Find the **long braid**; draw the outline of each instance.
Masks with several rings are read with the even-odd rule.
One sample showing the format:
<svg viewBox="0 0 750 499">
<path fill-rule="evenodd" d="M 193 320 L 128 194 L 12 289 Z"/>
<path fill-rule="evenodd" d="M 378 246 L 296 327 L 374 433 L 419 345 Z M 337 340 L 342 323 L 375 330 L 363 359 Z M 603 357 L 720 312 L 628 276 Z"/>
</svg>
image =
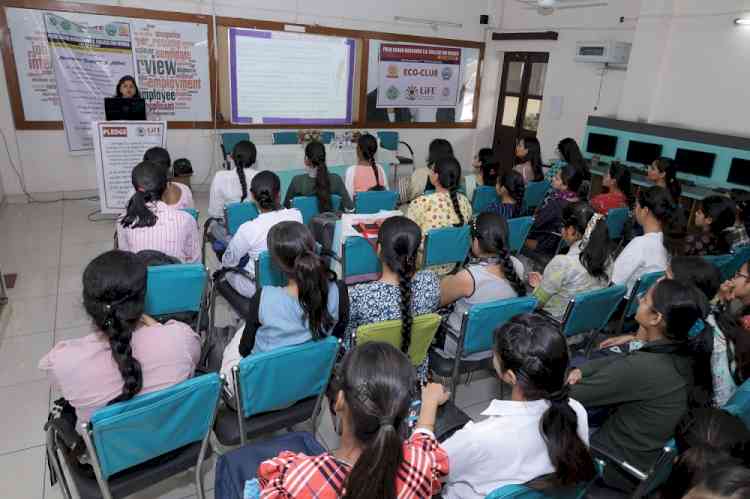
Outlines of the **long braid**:
<svg viewBox="0 0 750 499">
<path fill-rule="evenodd" d="M 498 253 L 504 276 L 518 296 L 519 297 L 526 296 L 526 286 L 516 272 L 510 253 L 504 246 L 502 246 Z"/>
<path fill-rule="evenodd" d="M 236 170 L 239 180 L 241 187 L 242 192 L 241 201 L 242 202 L 247 198 L 248 194 L 248 190 L 246 177 L 244 172 L 244 168 L 239 161 L 236 164 Z"/>
<path fill-rule="evenodd" d="M 458 217 L 460 222 L 456 225 L 457 227 L 465 225 L 465 219 L 461 211 L 457 193 L 457 188 L 452 188 L 449 192 L 450 198 L 455 212 Z"/>
<path fill-rule="evenodd" d="M 108 403 L 111 404 L 132 399 L 142 388 L 143 381 L 141 364 L 133 355 L 131 343 L 133 328 L 131 321 L 121 320 L 116 308 L 112 307 L 110 316 L 104 323 L 104 332 L 108 338 L 111 349 L 111 354 L 121 374 L 123 381 L 123 389 L 121 394 Z"/>
<path fill-rule="evenodd" d="M 411 304 L 412 298 L 410 266 L 406 261 L 398 273 L 399 279 L 399 284 L 401 296 L 401 302 L 400 306 L 401 310 L 402 328 L 401 335 L 402 339 L 401 344 L 401 351 L 408 355 L 409 350 L 411 343 L 411 337 L 413 321 L 411 310 Z M 405 260 L 407 260 L 411 257 L 406 257 Z"/>
</svg>

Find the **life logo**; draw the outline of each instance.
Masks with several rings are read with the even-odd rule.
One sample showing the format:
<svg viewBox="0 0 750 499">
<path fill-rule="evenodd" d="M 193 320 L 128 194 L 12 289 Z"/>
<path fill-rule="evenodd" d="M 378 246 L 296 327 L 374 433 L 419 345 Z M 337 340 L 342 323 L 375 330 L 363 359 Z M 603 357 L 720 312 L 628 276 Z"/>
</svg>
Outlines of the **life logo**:
<svg viewBox="0 0 750 499">
<path fill-rule="evenodd" d="M 153 126 L 148 126 L 146 127 L 137 127 L 136 133 L 139 137 L 143 137 L 148 136 L 148 137 L 159 136 L 161 133 L 161 128 Z"/>
<path fill-rule="evenodd" d="M 406 88 L 406 94 L 405 96 L 407 100 L 411 100 L 412 101 L 416 100 L 419 94 L 419 88 L 415 85 L 411 85 Z"/>
<path fill-rule="evenodd" d="M 441 75 L 443 80 L 450 80 L 453 76 L 453 69 L 449 67 L 446 67 L 442 69 Z"/>
<path fill-rule="evenodd" d="M 102 136 L 108 138 L 122 138 L 128 136 L 128 127 L 123 127 L 107 126 L 102 128 Z"/>
<path fill-rule="evenodd" d="M 146 131 L 145 127 L 138 127 L 136 130 L 136 135 L 139 137 L 145 137 L 146 135 Z"/>
<path fill-rule="evenodd" d="M 386 77 L 391 79 L 395 79 L 399 78 L 399 71 L 398 66 L 394 65 L 389 65 L 387 68 L 387 73 Z"/>
</svg>

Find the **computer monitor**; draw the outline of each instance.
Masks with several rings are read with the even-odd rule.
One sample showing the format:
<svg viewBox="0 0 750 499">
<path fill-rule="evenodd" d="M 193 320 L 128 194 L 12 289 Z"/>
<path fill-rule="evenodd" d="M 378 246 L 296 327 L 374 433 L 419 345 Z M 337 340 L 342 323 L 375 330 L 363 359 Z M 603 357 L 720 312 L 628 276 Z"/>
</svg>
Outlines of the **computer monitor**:
<svg viewBox="0 0 750 499">
<path fill-rule="evenodd" d="M 110 98 L 105 98 L 105 116 L 107 121 L 142 121 L 146 120 L 146 111 L 145 100 L 141 98 L 129 98 L 114 97 Z"/>
<path fill-rule="evenodd" d="M 662 150 L 662 144 L 657 144 L 631 140 L 629 142 L 626 159 L 629 162 L 649 165 L 661 156 Z"/>
<path fill-rule="evenodd" d="M 717 154 L 700 151 L 678 148 L 675 157 L 674 161 L 678 172 L 704 177 L 711 177 Z"/>
<path fill-rule="evenodd" d="M 746 186 L 750 186 L 750 159 L 734 158 L 731 163 L 727 180 L 727 182 Z"/>
<path fill-rule="evenodd" d="M 588 135 L 587 148 L 587 152 L 593 154 L 614 157 L 616 150 L 618 140 L 617 136 L 595 133 L 591 133 Z"/>
</svg>

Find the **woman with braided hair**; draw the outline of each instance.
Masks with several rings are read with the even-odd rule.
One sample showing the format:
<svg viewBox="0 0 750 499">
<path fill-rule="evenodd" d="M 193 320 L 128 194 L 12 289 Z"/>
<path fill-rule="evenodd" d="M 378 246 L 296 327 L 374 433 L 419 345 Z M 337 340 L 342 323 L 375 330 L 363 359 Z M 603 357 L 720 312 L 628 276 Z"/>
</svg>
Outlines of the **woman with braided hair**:
<svg viewBox="0 0 750 499">
<path fill-rule="evenodd" d="M 162 200 L 167 184 L 166 170 L 151 162 L 143 161 L 132 170 L 132 182 L 135 192 L 128 203 L 126 212 L 117 223 L 117 242 L 120 249 L 136 253 L 143 250 L 156 250 L 179 259 L 182 263 L 193 263 L 201 260 L 201 239 L 196 221 L 191 215 L 184 211 L 169 206 Z"/>
<path fill-rule="evenodd" d="M 508 224 L 504 218 L 494 213 L 482 213 L 471 222 L 472 243 L 470 248 L 471 258 L 469 265 L 455 274 L 443 278 L 441 282 L 441 305 L 445 306 L 455 302 L 455 306 L 446 323 L 447 327 L 456 333 L 460 332 L 463 316 L 475 305 L 503 299 L 526 296 L 526 288 L 523 280 L 524 268 L 521 262 L 510 254 L 507 243 L 508 237 Z M 446 335 L 446 341 L 444 347 L 435 351 L 444 357 L 454 358 L 456 351 L 456 343 L 450 335 Z M 478 360 L 490 356 L 484 353 L 469 356 L 468 360 Z"/>
<path fill-rule="evenodd" d="M 378 143 L 376 138 L 370 134 L 362 134 L 358 140 L 357 149 L 358 163 L 348 168 L 345 175 L 345 183 L 347 191 L 352 199 L 360 192 L 371 191 L 380 191 L 389 189 L 388 182 L 383 168 L 376 163 L 375 159 L 378 148 Z"/>
<path fill-rule="evenodd" d="M 235 168 L 231 170 L 225 170 L 217 171 L 211 183 L 208 212 L 211 217 L 224 220 L 224 209 L 227 204 L 249 200 L 249 187 L 252 179 L 258 172 L 255 167 L 257 156 L 257 149 L 253 142 L 244 139 L 236 144 L 231 154 Z"/>
<path fill-rule="evenodd" d="M 188 325 L 172 320 L 163 325 L 143 313 L 146 293 L 146 265 L 136 254 L 113 249 L 97 257 L 86 267 L 83 276 L 83 305 L 93 324 L 94 332 L 80 338 L 61 341 L 40 361 L 39 368 L 47 372 L 52 383 L 59 388 L 62 395 L 75 409 L 79 422 L 87 422 L 95 411 L 109 404 L 129 400 L 137 395 L 166 388 L 191 377 L 200 356 L 200 338 Z"/>
<path fill-rule="evenodd" d="M 342 209 L 353 210 L 353 204 L 343 181 L 339 175 L 329 172 L 326 163 L 326 147 L 320 142 L 314 141 L 307 144 L 305 151 L 305 167 L 306 173 L 294 177 L 287 191 L 284 202 L 285 207 L 291 207 L 291 202 L 293 198 L 301 196 L 317 196 L 321 213 L 333 211 L 331 195 L 336 194 L 342 198 Z"/>
<path fill-rule="evenodd" d="M 529 283 L 534 290 L 534 295 L 539 301 L 539 307 L 557 319 L 562 319 L 570 299 L 577 294 L 606 287 L 610 281 L 606 269 L 609 264 L 609 235 L 605 217 L 595 212 L 591 206 L 584 202 L 575 202 L 564 206 L 562 214 L 562 236 L 570 248 L 567 254 L 555 256 L 545 267 L 543 275 L 536 272 L 529 273 Z"/>
<path fill-rule="evenodd" d="M 495 489 L 505 485 L 520 484 L 545 476 L 544 485 L 551 487 L 573 486 L 593 479 L 596 473 L 588 445 L 588 420 L 586 411 L 580 403 L 570 398 L 566 378 L 569 365 L 569 354 L 565 338 L 549 320 L 539 314 L 520 314 L 495 331 L 495 342 L 493 363 L 498 379 L 512 386 L 511 400 L 494 400 L 482 414 L 488 418 L 478 422 L 468 424 L 444 442 L 451 468 L 443 492 L 443 498 L 482 499 Z"/>
<path fill-rule="evenodd" d="M 382 265 L 382 274 L 379 280 L 354 286 L 350 292 L 350 311 L 349 322 L 346 330 L 344 344 L 347 349 L 352 347 L 354 334 L 359 326 L 389 320 L 402 320 L 402 333 L 401 350 L 407 353 L 410 345 L 412 321 L 415 316 L 434 312 L 440 307 L 440 284 L 437 275 L 428 271 L 417 272 L 417 256 L 422 237 L 420 228 L 411 220 L 402 216 L 387 218 L 380 227 L 378 238 L 378 252 Z M 427 360 L 418 370 L 420 381 L 427 381 Z"/>
<path fill-rule="evenodd" d="M 458 192 L 461 180 L 461 164 L 453 157 L 445 157 L 438 160 L 430 174 L 430 179 L 435 188 L 435 192 L 421 196 L 410 203 L 407 216 L 418 224 L 424 238 L 429 230 L 438 228 L 463 226 L 470 221 L 472 214 L 471 204 L 465 195 Z M 440 275 L 448 274 L 454 266 L 450 264 L 432 267 L 431 269 Z"/>
</svg>

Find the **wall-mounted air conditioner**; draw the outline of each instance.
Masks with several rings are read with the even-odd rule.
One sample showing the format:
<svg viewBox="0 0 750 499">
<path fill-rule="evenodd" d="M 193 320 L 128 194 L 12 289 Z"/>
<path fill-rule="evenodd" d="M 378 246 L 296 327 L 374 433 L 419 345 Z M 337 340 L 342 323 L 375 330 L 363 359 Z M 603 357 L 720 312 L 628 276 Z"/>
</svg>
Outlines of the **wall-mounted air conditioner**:
<svg viewBox="0 0 750 499">
<path fill-rule="evenodd" d="M 593 42 L 587 42 L 577 42 L 575 60 L 581 62 L 615 64 L 624 65 L 628 63 L 630 53 L 632 45 L 631 43 L 615 41 Z"/>
</svg>

